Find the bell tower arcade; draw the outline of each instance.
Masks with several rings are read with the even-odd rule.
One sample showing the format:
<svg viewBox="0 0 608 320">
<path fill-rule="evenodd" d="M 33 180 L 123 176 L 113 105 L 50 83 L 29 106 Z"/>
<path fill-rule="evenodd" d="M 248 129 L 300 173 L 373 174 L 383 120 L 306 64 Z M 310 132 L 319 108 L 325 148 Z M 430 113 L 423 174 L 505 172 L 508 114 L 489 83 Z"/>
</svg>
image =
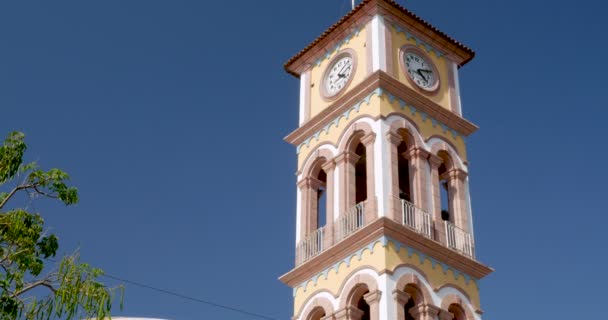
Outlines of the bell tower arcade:
<svg viewBox="0 0 608 320">
<path fill-rule="evenodd" d="M 295 146 L 298 159 L 295 258 L 295 268 L 279 278 L 294 290 L 294 320 L 383 320 L 387 319 L 410 320 L 479 320 L 481 316 L 478 281 L 494 270 L 476 260 L 465 140 L 478 128 L 462 116 L 458 70 L 475 56 L 472 50 L 434 27 L 392 0 L 365 0 L 285 64 L 285 70 L 300 79 L 299 127 L 285 138 Z"/>
</svg>

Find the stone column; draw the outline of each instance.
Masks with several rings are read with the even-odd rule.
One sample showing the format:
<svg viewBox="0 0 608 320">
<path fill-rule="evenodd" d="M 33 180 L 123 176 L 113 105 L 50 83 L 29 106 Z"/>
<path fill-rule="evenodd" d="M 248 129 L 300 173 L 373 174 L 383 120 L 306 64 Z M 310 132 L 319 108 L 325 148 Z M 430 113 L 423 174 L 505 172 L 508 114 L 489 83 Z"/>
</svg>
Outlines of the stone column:
<svg viewBox="0 0 608 320">
<path fill-rule="evenodd" d="M 456 226 L 466 232 L 470 232 L 468 220 L 468 202 L 466 196 L 466 183 L 467 173 L 460 169 L 453 169 L 447 172 L 450 198 L 450 208 L 454 214 L 453 221 Z"/>
<path fill-rule="evenodd" d="M 321 320 L 336 320 L 336 318 L 334 314 L 329 314 L 331 315 L 327 315 L 321 318 Z"/>
<path fill-rule="evenodd" d="M 310 233 L 318 228 L 317 213 L 317 208 L 318 204 L 317 193 L 322 184 L 322 182 L 315 178 L 307 177 L 298 182 L 298 186 L 301 191 L 301 211 L 300 234 L 300 241 L 304 240 Z"/>
<path fill-rule="evenodd" d="M 360 320 L 364 313 L 364 312 L 353 306 L 348 306 L 344 308 L 335 312 L 334 316 L 336 320 Z"/>
<path fill-rule="evenodd" d="M 364 210 L 365 220 L 365 224 L 368 224 L 375 220 L 378 216 L 377 207 L 377 199 L 375 193 L 375 183 L 374 178 L 375 174 L 374 161 L 374 145 L 376 134 L 374 133 L 369 133 L 360 140 L 365 147 L 366 151 L 366 172 L 367 198 Z"/>
<path fill-rule="evenodd" d="M 327 195 L 326 198 L 326 222 L 324 235 L 323 246 L 324 250 L 330 247 L 333 243 L 333 239 L 334 211 L 334 192 L 335 194 L 334 185 L 334 170 L 336 165 L 333 160 L 330 160 L 321 167 L 325 172 L 327 177 L 326 188 Z"/>
<path fill-rule="evenodd" d="M 393 297 L 395 302 L 396 312 L 396 319 L 400 320 L 405 319 L 405 312 L 404 308 L 405 306 L 408 302 L 411 297 L 412 296 L 403 291 L 397 289 L 393 291 Z"/>
<path fill-rule="evenodd" d="M 438 318 L 440 320 L 452 320 L 454 317 L 454 315 L 448 311 L 440 308 Z"/>
<path fill-rule="evenodd" d="M 442 243 L 446 243 L 446 237 L 445 232 L 444 223 L 441 216 L 441 192 L 440 179 L 438 169 L 444 161 L 440 157 L 430 154 L 429 154 L 428 158 L 428 162 L 430 166 L 431 172 L 431 180 L 430 184 L 432 189 L 432 210 L 428 211 L 433 215 L 434 219 L 435 231 L 435 238 Z"/>
<path fill-rule="evenodd" d="M 429 304 L 424 304 L 426 305 L 418 305 L 414 307 L 409 310 L 410 314 L 415 318 L 419 320 L 438 320 L 439 314 L 441 309 L 433 305 Z"/>
<path fill-rule="evenodd" d="M 338 191 L 339 193 L 339 212 L 337 213 L 339 216 L 344 214 L 355 205 L 355 169 L 354 165 L 360 157 L 356 154 L 352 152 L 346 151 L 335 157 L 336 169 L 340 171 L 340 187 Z"/>
<path fill-rule="evenodd" d="M 382 292 L 378 290 L 375 290 L 377 291 L 367 293 L 363 297 L 366 302 L 370 307 L 370 320 L 380 320 L 379 315 L 379 304 L 381 297 Z"/>
<path fill-rule="evenodd" d="M 398 147 L 402 140 L 401 136 L 392 132 L 387 132 L 386 138 L 389 143 L 389 150 L 390 176 L 389 174 L 390 180 L 388 194 L 388 201 L 387 216 L 388 218 L 401 223 L 402 219 L 402 215 L 399 194 L 398 158 Z"/>
<path fill-rule="evenodd" d="M 432 214 L 433 203 L 429 203 L 429 193 L 432 192 L 429 188 L 433 185 L 428 181 L 429 165 L 427 160 L 430 154 L 422 148 L 412 148 L 401 155 L 407 159 L 408 159 L 410 168 L 410 178 L 412 182 L 411 188 L 412 196 L 412 200 L 415 205 L 430 214 Z"/>
</svg>

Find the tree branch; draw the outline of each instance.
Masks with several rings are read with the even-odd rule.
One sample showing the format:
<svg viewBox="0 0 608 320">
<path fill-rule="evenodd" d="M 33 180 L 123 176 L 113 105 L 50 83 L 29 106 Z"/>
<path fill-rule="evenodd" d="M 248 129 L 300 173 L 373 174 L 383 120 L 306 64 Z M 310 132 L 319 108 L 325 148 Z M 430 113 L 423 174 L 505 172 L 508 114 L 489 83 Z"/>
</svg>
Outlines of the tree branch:
<svg viewBox="0 0 608 320">
<path fill-rule="evenodd" d="M 48 288 L 54 293 L 56 293 L 56 290 L 48 280 L 49 279 L 44 279 L 42 280 L 36 281 L 27 285 L 22 289 L 13 293 L 12 297 L 17 297 L 30 290 L 35 288 L 39 286 L 43 286 Z"/>
<path fill-rule="evenodd" d="M 57 199 L 58 197 L 54 195 L 48 193 L 42 192 L 44 191 L 39 190 L 37 185 L 32 185 L 32 187 L 37 193 L 46 197 L 51 198 Z"/>
<path fill-rule="evenodd" d="M 0 204 L 0 208 L 1 210 L 4 206 L 8 201 L 8 200 L 14 196 L 14 194 L 20 190 L 31 188 L 35 188 L 35 185 L 22 185 L 15 187 Z"/>
</svg>

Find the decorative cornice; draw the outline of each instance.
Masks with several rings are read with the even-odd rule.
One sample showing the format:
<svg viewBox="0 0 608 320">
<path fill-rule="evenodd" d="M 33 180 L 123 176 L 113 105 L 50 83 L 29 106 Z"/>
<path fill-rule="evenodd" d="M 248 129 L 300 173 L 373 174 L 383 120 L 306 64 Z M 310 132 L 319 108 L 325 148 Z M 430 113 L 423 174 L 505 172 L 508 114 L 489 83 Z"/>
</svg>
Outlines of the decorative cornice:
<svg viewBox="0 0 608 320">
<path fill-rule="evenodd" d="M 427 53 L 434 52 L 437 57 L 440 58 L 444 58 L 445 54 L 424 41 L 407 30 L 398 25 L 394 23 L 390 23 L 390 24 L 395 31 L 395 32 L 404 34 L 407 40 L 413 39 L 418 47 L 422 46 L 426 51 Z"/>
<path fill-rule="evenodd" d="M 349 268 L 353 257 L 360 261 L 365 250 L 369 250 L 372 254 L 377 243 L 381 243 L 382 248 L 386 248 L 390 241 L 395 246 L 397 254 L 402 250 L 407 250 L 407 256 L 411 258 L 413 254 L 417 255 L 421 264 L 428 259 L 431 263 L 432 268 L 435 269 L 440 266 L 444 275 L 451 269 L 455 281 L 462 277 L 467 285 L 471 280 L 475 282 L 493 271 L 492 269 L 478 262 L 453 251 L 436 241 L 421 237 L 413 231 L 386 218 L 380 218 L 322 253 L 281 277 L 280 280 L 293 288 L 293 295 L 300 288 L 306 291 L 307 286 L 311 283 L 316 286 L 320 278 L 327 279 L 330 272 L 338 273 L 340 264 L 344 263 Z M 390 273 L 395 270 L 386 270 Z M 330 265 L 326 266 L 329 261 Z"/>
<path fill-rule="evenodd" d="M 322 133 L 328 133 L 332 130 L 339 127 L 341 121 L 348 121 L 354 113 L 360 113 L 362 108 L 370 105 L 371 98 L 375 95 L 379 97 L 385 96 L 391 104 L 397 102 L 401 110 L 412 115 L 420 114 L 423 123 L 429 119 L 434 127 L 440 126 L 445 134 L 450 132 L 454 138 L 461 137 L 463 140 L 477 129 L 475 125 L 417 93 L 400 82 L 382 71 L 377 71 L 362 83 L 355 87 L 342 98 L 335 102 L 284 139 L 289 142 L 297 145 L 297 154 L 304 147 L 308 147 L 313 140 L 318 142 Z M 353 98 L 357 99 L 352 102 Z"/>
<path fill-rule="evenodd" d="M 343 46 L 349 43 L 354 37 L 358 36 L 363 28 L 363 26 L 359 26 L 352 32 L 348 35 L 341 41 L 337 43 L 330 49 L 325 51 L 325 54 L 320 57 L 316 60 L 314 64 L 315 66 L 319 66 L 323 61 L 331 58 L 334 54 L 341 50 Z"/>
<path fill-rule="evenodd" d="M 374 15 L 379 14 L 398 21 L 408 26 L 421 32 L 421 36 L 429 38 L 424 42 L 431 42 L 441 47 L 456 57 L 456 61 L 459 65 L 463 65 L 472 59 L 475 55 L 474 51 L 439 30 L 413 13 L 392 0 L 363 0 L 359 5 L 324 32 L 315 40 L 293 57 L 286 62 L 284 66 L 287 72 L 297 77 L 314 61 L 322 54 L 324 49 L 332 46 L 335 41 L 338 41 L 347 34 L 350 29 L 366 24 Z"/>
</svg>

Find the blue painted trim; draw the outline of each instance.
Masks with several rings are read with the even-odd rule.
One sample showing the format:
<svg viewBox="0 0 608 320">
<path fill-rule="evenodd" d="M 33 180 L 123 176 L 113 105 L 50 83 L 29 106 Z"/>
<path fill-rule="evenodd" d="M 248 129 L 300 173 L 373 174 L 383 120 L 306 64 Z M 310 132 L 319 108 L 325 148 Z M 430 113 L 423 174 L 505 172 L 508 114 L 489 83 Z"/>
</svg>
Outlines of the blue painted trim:
<svg viewBox="0 0 608 320">
<path fill-rule="evenodd" d="M 446 274 L 449 269 L 453 271 L 454 276 L 454 280 L 458 280 L 460 276 L 464 277 L 467 286 L 472 280 L 476 285 L 478 280 L 465 273 L 431 257 L 392 238 L 387 236 L 381 236 L 381 237 L 369 243 L 350 255 L 317 274 L 310 279 L 293 288 L 293 296 L 295 296 L 297 289 L 302 288 L 306 293 L 306 287 L 312 282 L 315 287 L 319 279 L 322 277 L 327 280 L 329 273 L 334 269 L 337 275 L 340 264 L 345 263 L 349 267 L 352 258 L 356 258 L 361 262 L 363 251 L 367 249 L 372 254 L 376 243 L 380 242 L 385 249 L 391 241 L 395 246 L 398 254 L 403 249 L 407 250 L 407 255 L 410 259 L 414 253 L 418 255 L 420 264 L 422 264 L 428 259 L 431 263 L 434 270 L 438 264 L 440 265 L 444 274 Z"/>
<path fill-rule="evenodd" d="M 391 23 L 391 25 L 396 32 L 404 34 L 407 40 L 413 39 L 415 41 L 416 45 L 417 46 L 421 46 L 425 49 L 427 53 L 432 52 L 434 52 L 437 57 L 440 58 L 444 58 L 445 54 L 439 50 L 435 48 L 429 44 L 418 38 L 408 31 L 400 26 L 397 25 L 393 23 Z"/>
<path fill-rule="evenodd" d="M 343 46 L 351 41 L 354 37 L 359 35 L 361 30 L 364 29 L 362 25 L 355 30 L 332 48 L 326 51 L 325 55 L 322 56 L 315 61 L 315 66 L 319 66 L 323 61 L 328 59 Z"/>
<path fill-rule="evenodd" d="M 388 91 L 379 87 L 374 90 L 363 99 L 352 106 L 343 113 L 333 120 L 327 125 L 311 135 L 310 137 L 305 140 L 297 147 L 296 152 L 299 154 L 301 150 L 305 145 L 307 148 L 314 137 L 316 141 L 319 141 L 320 135 L 324 132 L 329 133 L 333 126 L 338 127 L 342 118 L 348 121 L 353 111 L 359 113 L 361 108 L 364 104 L 368 106 L 370 103 L 372 95 L 380 96 L 385 95 L 391 104 L 398 100 L 398 102 L 402 111 L 407 107 L 409 107 L 413 117 L 416 113 L 420 113 L 423 123 L 428 119 L 430 119 L 434 128 L 438 123 L 442 128 L 444 133 L 449 130 L 454 138 L 460 137 L 465 142 L 465 137 L 438 120 L 428 115 L 427 113 L 420 111 L 414 106 L 399 98 L 398 98 Z"/>
</svg>

